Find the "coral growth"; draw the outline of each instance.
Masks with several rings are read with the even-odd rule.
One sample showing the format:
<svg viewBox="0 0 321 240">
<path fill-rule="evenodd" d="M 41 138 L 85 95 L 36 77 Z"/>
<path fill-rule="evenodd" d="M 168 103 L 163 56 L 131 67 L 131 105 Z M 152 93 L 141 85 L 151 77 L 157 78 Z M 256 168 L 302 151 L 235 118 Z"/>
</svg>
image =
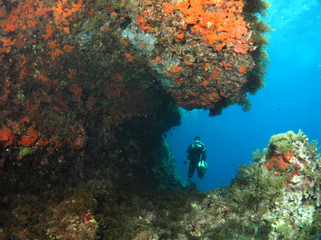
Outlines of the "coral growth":
<svg viewBox="0 0 321 240">
<path fill-rule="evenodd" d="M 0 127 L 0 158 L 8 163 L 22 167 L 30 161 L 36 166 L 43 168 L 60 164 L 67 164 L 75 167 L 92 155 L 89 151 L 105 154 L 106 148 L 112 148 L 114 152 L 119 152 L 118 147 L 112 146 L 122 138 L 122 131 L 126 132 L 125 127 L 134 126 L 141 121 L 159 134 L 180 121 L 171 121 L 171 115 L 175 119 L 178 114 L 176 107 L 168 95 L 155 80 L 155 73 L 130 46 L 124 49 L 125 42 L 120 35 L 125 19 L 125 14 L 120 19 L 112 1 L 85 4 L 82 0 L 27 1 L 8 1 L 0 3 L 1 14 L 0 21 L 0 57 L 2 73 L 0 95 Z M 135 158 L 137 154 L 133 149 L 121 151 L 127 158 L 130 154 Z M 162 120 L 162 111 L 169 113 L 169 124 Z M 136 144 L 137 137 L 124 140 Z M 115 3 L 117 8 L 124 2 Z M 149 47 L 142 42 L 141 47 Z M 118 155 L 110 152 L 112 156 Z M 141 18 L 142 24 L 145 18 Z"/>
<path fill-rule="evenodd" d="M 14 135 L 12 134 L 12 130 L 6 127 L 7 126 L 2 126 L 1 130 L 0 131 L 0 142 L 3 142 L 4 146 L 5 146 L 9 145 L 13 143 L 13 139 Z"/>
<path fill-rule="evenodd" d="M 177 109 L 173 111 L 175 103 L 187 109 L 200 108 L 212 109 L 211 114 L 219 113 L 223 108 L 236 103 L 248 109 L 249 104 L 245 99 L 249 81 L 253 69 L 260 65 L 262 69 L 255 69 L 255 73 L 263 73 L 264 65 L 256 53 L 266 44 L 251 37 L 258 31 L 263 36 L 269 27 L 258 29 L 257 25 L 266 26 L 263 21 L 259 24 L 257 18 L 249 18 L 257 13 L 263 14 L 267 6 L 263 5 L 255 10 L 247 10 L 247 4 L 240 1 L 136 1 L 102 1 L 85 3 L 81 0 L 31 1 L 1 1 L 0 10 L 0 56 L 2 77 L 0 94 L 1 128 L 0 142 L 2 159 L 10 159 L 12 163 L 18 162 L 21 167 L 22 159 L 29 159 L 37 164 L 54 163 L 57 157 L 62 164 L 67 161 L 70 165 L 86 158 L 84 153 L 96 144 L 92 143 L 96 134 L 101 137 L 99 147 L 118 149 L 112 146 L 119 135 L 118 130 L 128 123 L 135 125 L 138 120 L 145 122 L 159 133 L 172 125 L 158 119 L 164 117 L 161 111 L 173 113 L 172 118 L 176 119 Z M 28 154 L 20 154 L 29 148 Z"/>
<path fill-rule="evenodd" d="M 237 53 L 247 54 L 248 49 L 250 49 L 254 42 L 250 42 L 250 32 L 241 14 L 244 6 L 243 1 L 230 1 L 226 2 L 222 1 L 213 1 L 215 0 L 206 1 L 186 0 L 188 1 L 177 2 L 177 9 L 182 12 L 184 21 L 187 25 L 181 27 L 186 29 L 189 24 L 191 27 L 191 32 L 196 35 L 202 35 L 205 42 L 209 43 L 209 45 L 215 45 L 216 50 L 221 51 L 225 47 L 232 50 Z"/>
<path fill-rule="evenodd" d="M 187 0 L 158 3 L 158 1 L 141 1 L 127 7 L 130 19 L 136 19 L 122 33 L 124 40 L 130 43 L 146 61 L 150 62 L 152 67 L 159 75 L 159 80 L 179 105 L 186 109 L 201 108 L 211 109 L 211 115 L 219 114 L 224 107 L 233 104 L 238 104 L 248 109 L 249 106 L 245 100 L 247 91 L 253 93 L 262 86 L 266 62 L 266 54 L 262 49 L 267 43 L 264 39 L 264 33 L 268 32 L 269 28 L 255 16 L 257 12 L 263 15 L 268 5 L 263 3 L 255 10 L 242 1 L 201 1 Z"/>
<path fill-rule="evenodd" d="M 125 175 L 132 179 L 146 177 L 155 186 L 157 182 L 163 182 L 159 174 L 163 177 L 175 178 L 172 170 L 167 173 L 162 172 L 163 165 L 157 161 L 160 156 L 152 153 L 160 148 L 163 133 L 171 127 L 179 124 L 180 118 L 177 105 L 156 79 L 156 73 L 128 42 L 122 38 L 121 32 L 131 21 L 121 9 L 122 1 L 87 1 L 75 0 L 31 1 L 13 0 L 15 1 L 0 1 L 0 69 L 2 74 L 0 80 L 0 144 L 1 206 L 7 206 L 1 209 L 0 239 L 95 239 L 98 227 L 95 205 L 66 194 L 65 189 L 73 189 L 77 193 L 75 186 L 88 181 L 105 171 L 114 173 L 103 177 L 112 181 L 108 186 L 123 180 L 115 178 Z M 149 48 L 148 43 L 140 42 L 141 48 Z M 120 193 L 115 189 L 113 197 Z M 171 158 L 169 165 L 174 164 Z"/>
</svg>

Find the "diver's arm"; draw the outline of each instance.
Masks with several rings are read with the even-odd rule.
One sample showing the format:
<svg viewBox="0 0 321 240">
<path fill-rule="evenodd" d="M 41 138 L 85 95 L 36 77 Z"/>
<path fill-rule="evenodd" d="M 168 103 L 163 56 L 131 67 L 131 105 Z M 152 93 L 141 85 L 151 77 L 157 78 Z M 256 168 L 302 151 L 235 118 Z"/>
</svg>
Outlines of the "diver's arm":
<svg viewBox="0 0 321 240">
<path fill-rule="evenodd" d="M 205 146 L 201 155 L 201 159 L 205 161 L 206 159 L 206 149 Z"/>
</svg>

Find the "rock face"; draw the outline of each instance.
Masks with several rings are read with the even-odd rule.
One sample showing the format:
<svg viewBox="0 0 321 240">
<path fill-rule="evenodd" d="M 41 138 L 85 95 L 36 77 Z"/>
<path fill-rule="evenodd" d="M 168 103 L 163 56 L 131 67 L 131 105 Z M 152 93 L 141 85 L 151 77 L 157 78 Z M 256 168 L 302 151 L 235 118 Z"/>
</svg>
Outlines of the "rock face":
<svg viewBox="0 0 321 240">
<path fill-rule="evenodd" d="M 266 56 L 262 48 L 267 44 L 264 34 L 270 29 L 258 18 L 257 14 L 263 15 L 268 4 L 260 0 L 238 1 L 220 1 L 216 0 L 192 1 L 157 1 L 143 0 L 95 1 L 85 0 L 21 1 L 0 1 L 0 59 L 1 63 L 0 116 L 0 133 L 1 161 L 20 166 L 29 159 L 40 167 L 54 162 L 74 164 L 70 159 L 76 159 L 80 162 L 89 155 L 96 155 L 99 159 L 103 154 L 110 158 L 137 158 L 142 144 L 137 137 L 144 141 L 148 138 L 155 138 L 171 127 L 179 124 L 178 105 L 187 109 L 201 108 L 210 109 L 212 115 L 219 114 L 224 107 L 233 104 L 240 104 L 248 111 L 249 103 L 246 99 L 246 92 L 254 93 L 262 85 Z M 127 145 L 127 149 L 120 145 Z"/>
<path fill-rule="evenodd" d="M 61 188 L 53 186 L 41 193 L 28 191 L 23 194 L 8 192 L 2 200 L 0 236 L 4 239 L 26 239 L 30 238 L 47 239 L 203 239 L 303 239 L 317 239 L 321 230 L 320 189 L 321 176 L 320 171 L 321 160 L 317 154 L 317 146 L 315 142 L 309 142 L 307 137 L 300 132 L 296 134 L 290 132 L 273 136 L 268 147 L 261 152 L 257 151 L 252 155 L 256 161 L 246 166 L 241 166 L 237 175 L 230 186 L 205 193 L 196 192 L 192 184 L 188 186 L 171 185 L 171 189 L 166 186 L 169 182 L 163 182 L 161 187 L 157 187 L 149 181 L 144 181 L 132 172 L 115 170 L 105 166 L 93 176 L 79 181 L 76 187 Z M 278 145 L 277 141 L 284 138 L 291 139 L 291 146 L 286 151 L 278 154 L 284 154 L 292 157 L 282 158 L 275 158 L 275 148 L 269 148 Z M 163 149 L 163 152 L 157 152 L 163 157 L 171 155 Z M 154 171 L 162 170 L 164 164 L 156 167 Z M 269 165 L 270 161 L 274 162 L 273 166 Z M 280 162 L 285 161 L 287 166 Z M 172 179 L 167 176 L 162 178 Z"/>
<path fill-rule="evenodd" d="M 230 186 L 205 193 L 187 192 L 161 192 L 144 199 L 140 198 L 139 202 L 144 203 L 139 211 L 139 215 L 132 218 L 130 228 L 139 225 L 140 230 L 132 235 L 133 239 L 245 239 L 317 239 L 320 234 L 321 225 L 320 216 L 320 195 L 320 183 L 321 175 L 319 171 L 321 160 L 317 154 L 317 147 L 316 142 L 309 142 L 307 136 L 303 135 L 301 131 L 296 135 L 292 131 L 272 136 L 268 147 L 261 152 L 257 151 L 253 154 L 256 161 L 246 166 L 241 166 L 237 176 Z M 284 139 L 288 139 L 290 145 L 285 152 L 279 153 L 291 157 L 286 157 L 287 166 L 282 165 L 279 158 L 274 158 L 277 149 L 271 146 L 278 146 Z M 275 164 L 271 169 L 269 164 L 272 160 Z"/>
<path fill-rule="evenodd" d="M 318 170 L 320 166 L 320 158 L 316 158 L 317 154 L 317 147 L 315 142 L 309 143 L 307 136 L 303 135 L 301 131 L 297 134 L 289 132 L 272 136 L 268 147 L 261 152 L 257 152 L 253 155 L 256 161 L 248 166 L 241 166 L 237 176 L 227 188 L 210 192 L 200 201 L 191 201 L 192 212 L 185 217 L 186 230 L 190 230 L 190 234 L 201 239 L 297 239 L 317 239 L 321 228 L 320 218 L 320 174 Z M 284 144 L 284 139 L 287 139 L 287 148 L 282 148 Z M 276 154 L 286 156 L 282 158 L 275 158 Z M 274 166 L 270 165 L 273 160 Z M 189 239 L 182 237 L 181 239 Z"/>
<path fill-rule="evenodd" d="M 240 104 L 247 110 L 250 106 L 246 98 L 246 92 L 254 93 L 259 87 L 263 86 L 263 76 L 265 69 L 266 54 L 263 50 L 263 45 L 267 44 L 263 34 L 270 29 L 262 21 L 258 21 L 257 13 L 263 14 L 268 5 L 264 2 L 244 1 L 218 1 L 214 0 L 198 1 L 193 0 L 179 1 L 156 1 L 145 0 L 141 1 L 130 1 L 125 6 L 125 11 L 120 11 L 121 16 L 126 15 L 127 23 L 123 25 L 122 35 L 135 49 L 138 54 L 147 61 L 150 67 L 157 72 L 158 79 L 164 87 L 181 107 L 188 109 L 201 108 L 210 109 L 213 115 L 220 113 L 223 107 L 233 104 Z"/>
<path fill-rule="evenodd" d="M 179 116 L 176 103 L 156 79 L 156 75 L 145 60 L 141 58 L 129 42 L 122 35 L 125 16 L 121 16 L 119 11 L 126 3 L 121 1 L 59 1 L 2 1 L 0 8 L 1 13 L 0 28 L 1 34 L 0 57 L 1 63 L 0 68 L 2 73 L 0 95 L 0 160 L 9 176 L 19 169 L 25 168 L 26 173 L 33 171 L 32 176 L 37 173 L 50 180 L 52 172 L 61 169 L 82 174 L 85 165 L 91 165 L 109 161 L 110 165 L 127 162 L 131 159 L 142 162 L 150 157 L 153 147 L 147 146 L 159 143 L 162 134 L 171 127 L 179 124 Z"/>
</svg>

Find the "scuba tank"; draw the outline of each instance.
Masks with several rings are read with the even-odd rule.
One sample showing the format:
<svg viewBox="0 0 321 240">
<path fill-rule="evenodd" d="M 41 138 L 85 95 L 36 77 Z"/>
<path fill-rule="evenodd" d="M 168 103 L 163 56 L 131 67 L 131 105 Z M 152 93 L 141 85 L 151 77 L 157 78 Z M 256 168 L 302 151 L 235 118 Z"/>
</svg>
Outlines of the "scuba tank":
<svg viewBox="0 0 321 240">
<path fill-rule="evenodd" d="M 198 162 L 198 165 L 197 170 L 199 178 L 201 178 L 201 180 L 204 176 L 206 172 L 208 166 L 206 162 L 207 161 L 201 160 Z"/>
<path fill-rule="evenodd" d="M 201 168 L 207 169 L 208 166 L 206 161 L 202 160 L 198 162 L 198 167 Z"/>
</svg>

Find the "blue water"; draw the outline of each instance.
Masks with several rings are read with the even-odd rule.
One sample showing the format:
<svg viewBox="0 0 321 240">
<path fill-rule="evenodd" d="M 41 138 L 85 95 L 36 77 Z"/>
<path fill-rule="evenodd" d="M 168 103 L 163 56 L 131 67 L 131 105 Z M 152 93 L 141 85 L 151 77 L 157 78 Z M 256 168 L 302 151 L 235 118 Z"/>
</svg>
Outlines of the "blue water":
<svg viewBox="0 0 321 240">
<path fill-rule="evenodd" d="M 207 147 L 208 171 L 202 180 L 198 179 L 196 172 L 191 180 L 195 182 L 200 190 L 205 191 L 230 184 L 231 179 L 235 177 L 238 165 L 251 163 L 253 151 L 266 147 L 272 135 L 290 130 L 297 132 L 301 129 L 311 139 L 321 139 L 321 0 L 308 1 L 298 0 L 289 1 L 272 0 L 266 19 L 274 31 L 270 32 L 269 46 L 267 50 L 270 57 L 270 62 L 265 79 L 266 86 L 259 90 L 255 96 L 250 96 L 252 106 L 250 112 L 242 112 L 240 107 L 232 106 L 224 110 L 222 115 L 212 118 L 208 117 L 208 112 L 197 110 L 187 112 L 182 109 L 182 125 L 170 131 L 167 138 L 176 159 L 176 171 L 184 183 L 188 180 L 187 174 L 188 166 L 183 163 L 187 156 L 186 152 L 188 145 L 192 143 L 194 136 L 198 135 Z"/>
</svg>

